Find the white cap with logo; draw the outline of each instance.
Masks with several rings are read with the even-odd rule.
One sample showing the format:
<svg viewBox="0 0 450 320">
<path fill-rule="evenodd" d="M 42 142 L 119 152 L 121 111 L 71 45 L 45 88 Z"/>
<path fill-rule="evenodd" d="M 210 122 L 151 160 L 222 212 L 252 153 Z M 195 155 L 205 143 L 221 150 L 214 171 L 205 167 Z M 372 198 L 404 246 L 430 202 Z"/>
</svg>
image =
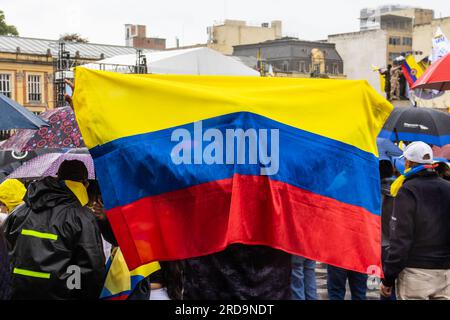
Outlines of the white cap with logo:
<svg viewBox="0 0 450 320">
<path fill-rule="evenodd" d="M 433 153 L 432 149 L 429 145 L 425 143 L 420 141 L 417 141 L 410 144 L 404 149 L 402 157 L 403 157 L 410 161 L 421 164 L 433 164 Z"/>
</svg>

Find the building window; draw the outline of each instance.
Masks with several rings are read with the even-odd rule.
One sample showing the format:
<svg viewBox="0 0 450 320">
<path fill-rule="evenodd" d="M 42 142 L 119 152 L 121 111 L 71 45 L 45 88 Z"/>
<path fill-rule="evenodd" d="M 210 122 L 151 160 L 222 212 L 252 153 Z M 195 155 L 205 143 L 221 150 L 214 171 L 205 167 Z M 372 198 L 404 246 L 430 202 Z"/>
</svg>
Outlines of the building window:
<svg viewBox="0 0 450 320">
<path fill-rule="evenodd" d="M 393 46 L 401 45 L 401 38 L 399 37 L 390 37 L 389 40 L 389 45 L 395 45 Z"/>
<path fill-rule="evenodd" d="M 287 72 L 288 70 L 288 62 L 284 62 L 283 65 L 283 71 Z"/>
<path fill-rule="evenodd" d="M 339 64 L 335 63 L 333 65 L 333 74 L 337 74 L 335 75 L 339 74 L 339 70 L 338 65 Z"/>
<path fill-rule="evenodd" d="M 301 61 L 299 66 L 299 70 L 301 73 L 305 73 L 306 71 L 306 63 L 303 61 Z"/>
<path fill-rule="evenodd" d="M 12 94 L 11 77 L 11 75 L 9 74 L 0 74 L 0 94 L 2 94 L 8 97 L 9 98 L 11 98 Z"/>
<path fill-rule="evenodd" d="M 389 60 L 392 61 L 398 57 L 401 56 L 401 53 L 397 52 L 390 52 L 389 55 Z"/>
<path fill-rule="evenodd" d="M 318 74 L 320 74 L 320 64 L 314 64 L 313 68 L 314 66 L 314 72 Z"/>
<path fill-rule="evenodd" d="M 402 41 L 402 45 L 407 46 L 412 46 L 412 38 L 410 37 L 403 37 Z"/>
<path fill-rule="evenodd" d="M 28 75 L 28 101 L 31 103 L 41 103 L 42 94 L 41 77 L 40 75 Z"/>
</svg>

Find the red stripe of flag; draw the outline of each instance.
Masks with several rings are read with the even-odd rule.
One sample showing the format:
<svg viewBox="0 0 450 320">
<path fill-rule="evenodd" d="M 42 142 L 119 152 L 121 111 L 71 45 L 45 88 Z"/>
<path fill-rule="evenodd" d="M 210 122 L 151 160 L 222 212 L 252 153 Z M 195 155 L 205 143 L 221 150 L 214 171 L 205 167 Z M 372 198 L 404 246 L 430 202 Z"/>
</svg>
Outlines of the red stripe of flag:
<svg viewBox="0 0 450 320">
<path fill-rule="evenodd" d="M 380 243 L 381 239 L 380 216 L 373 214 L 362 208 L 309 192 L 285 183 L 271 180 L 264 176 L 236 175 L 232 178 L 206 183 L 188 188 L 141 199 L 131 204 L 109 210 L 108 215 L 119 243 L 130 269 L 152 261 L 177 260 L 219 252 L 232 243 L 240 243 L 252 245 L 265 245 L 333 265 L 360 272 L 366 272 L 370 265 L 380 266 Z"/>
</svg>

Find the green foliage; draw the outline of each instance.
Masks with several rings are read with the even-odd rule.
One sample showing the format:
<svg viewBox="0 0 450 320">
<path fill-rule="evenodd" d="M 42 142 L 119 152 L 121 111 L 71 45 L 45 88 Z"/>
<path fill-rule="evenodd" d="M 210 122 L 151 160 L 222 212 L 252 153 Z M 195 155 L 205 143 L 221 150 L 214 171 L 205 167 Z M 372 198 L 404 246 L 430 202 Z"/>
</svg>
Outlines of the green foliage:
<svg viewBox="0 0 450 320">
<path fill-rule="evenodd" d="M 88 43 L 88 39 L 87 38 L 83 38 L 77 33 L 67 33 L 60 36 L 60 40 L 61 40 L 69 42 Z"/>
<path fill-rule="evenodd" d="M 18 36 L 19 34 L 16 27 L 15 26 L 6 24 L 4 12 L 0 10 L 0 35 L 14 36 Z"/>
</svg>

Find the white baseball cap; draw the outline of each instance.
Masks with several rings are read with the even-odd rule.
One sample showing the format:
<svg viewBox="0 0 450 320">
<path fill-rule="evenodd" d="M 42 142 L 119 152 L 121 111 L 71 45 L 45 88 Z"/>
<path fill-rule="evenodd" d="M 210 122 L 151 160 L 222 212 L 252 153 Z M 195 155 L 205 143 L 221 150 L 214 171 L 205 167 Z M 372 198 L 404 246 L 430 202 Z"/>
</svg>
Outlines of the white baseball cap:
<svg viewBox="0 0 450 320">
<path fill-rule="evenodd" d="M 417 141 L 410 144 L 404 149 L 402 157 L 406 158 L 408 160 L 416 163 L 425 164 L 433 164 L 433 153 L 432 149 L 429 145 L 425 143 L 420 141 Z"/>
</svg>

